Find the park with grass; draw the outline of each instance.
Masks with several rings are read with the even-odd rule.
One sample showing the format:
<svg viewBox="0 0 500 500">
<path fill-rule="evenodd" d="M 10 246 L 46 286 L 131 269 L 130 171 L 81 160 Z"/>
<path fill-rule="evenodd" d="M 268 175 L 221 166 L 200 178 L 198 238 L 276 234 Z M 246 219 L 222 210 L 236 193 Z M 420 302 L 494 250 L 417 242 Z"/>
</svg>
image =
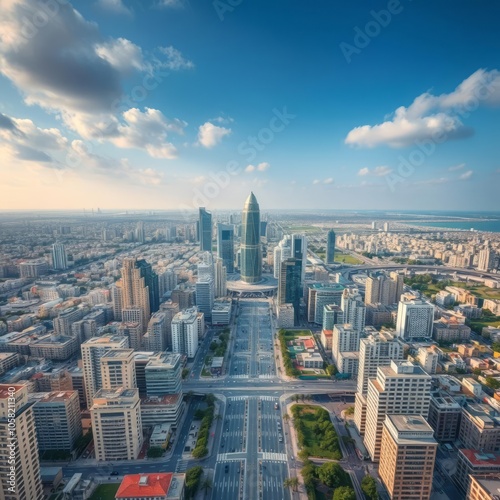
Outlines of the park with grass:
<svg viewBox="0 0 500 500">
<path fill-rule="evenodd" d="M 323 408 L 312 405 L 295 404 L 291 408 L 292 417 L 297 436 L 297 440 L 300 448 L 306 452 L 309 456 L 337 460 L 342 459 L 342 454 L 339 443 L 337 434 L 328 412 Z"/>
<path fill-rule="evenodd" d="M 201 375 L 203 377 L 212 377 L 211 367 L 213 358 L 216 357 L 224 357 L 226 353 L 228 346 L 230 338 L 230 328 L 228 327 L 222 330 L 219 334 L 215 335 L 210 345 L 208 354 L 205 357 Z"/>
<path fill-rule="evenodd" d="M 119 487 L 120 483 L 115 484 L 102 484 L 98 486 L 92 495 L 89 500 L 114 500 Z"/>
</svg>

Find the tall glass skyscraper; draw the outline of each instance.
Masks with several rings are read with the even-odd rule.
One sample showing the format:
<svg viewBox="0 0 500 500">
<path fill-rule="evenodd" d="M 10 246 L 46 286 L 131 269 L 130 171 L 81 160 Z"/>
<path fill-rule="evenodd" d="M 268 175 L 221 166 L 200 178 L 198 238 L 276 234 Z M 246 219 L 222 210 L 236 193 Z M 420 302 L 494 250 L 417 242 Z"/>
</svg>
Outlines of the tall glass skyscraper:
<svg viewBox="0 0 500 500">
<path fill-rule="evenodd" d="M 326 262 L 328 264 L 332 264 L 334 263 L 335 255 L 335 247 L 336 237 L 335 232 L 331 229 L 330 229 L 327 236 L 327 241 Z"/>
<path fill-rule="evenodd" d="M 262 259 L 260 241 L 260 209 L 255 195 L 251 192 L 245 203 L 242 215 L 241 259 L 241 280 L 250 284 L 259 282 L 262 278 Z"/>
<path fill-rule="evenodd" d="M 223 265 L 225 266 L 228 273 L 234 273 L 234 267 L 235 254 L 234 249 L 234 226 L 226 224 L 218 223 L 217 226 L 217 254 L 219 258 L 223 260 Z"/>
<path fill-rule="evenodd" d="M 205 251 L 212 252 L 212 214 L 205 209 L 204 207 L 200 207 L 199 210 L 198 233 L 200 244 L 200 251 Z"/>
</svg>

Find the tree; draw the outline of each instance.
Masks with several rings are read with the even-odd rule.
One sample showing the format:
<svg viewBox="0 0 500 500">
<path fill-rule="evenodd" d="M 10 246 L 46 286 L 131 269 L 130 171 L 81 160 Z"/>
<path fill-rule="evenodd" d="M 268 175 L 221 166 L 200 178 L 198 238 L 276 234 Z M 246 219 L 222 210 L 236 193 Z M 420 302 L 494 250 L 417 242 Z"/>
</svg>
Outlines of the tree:
<svg viewBox="0 0 500 500">
<path fill-rule="evenodd" d="M 200 479 L 203 471 L 203 468 L 200 466 L 196 466 L 187 470 L 186 475 L 186 480 L 185 484 L 186 488 L 186 499 L 190 499 L 194 498 L 196 492 L 199 486 Z"/>
<path fill-rule="evenodd" d="M 348 407 L 345 411 L 345 414 L 351 416 L 349 415 L 353 415 L 355 410 L 354 406 L 352 406 Z"/>
<path fill-rule="evenodd" d="M 351 487 L 347 486 L 343 486 L 336 488 L 334 492 L 333 499 L 331 500 L 356 500 L 356 496 L 355 492 Z"/>
<path fill-rule="evenodd" d="M 319 467 L 317 471 L 318 477 L 322 483 L 329 487 L 334 488 L 350 484 L 348 474 L 344 471 L 340 465 L 334 462 L 326 462 Z"/>
<path fill-rule="evenodd" d="M 299 482 L 298 478 L 296 477 L 291 477 L 284 480 L 283 485 L 285 488 L 289 487 L 296 491 L 298 490 Z"/>
<path fill-rule="evenodd" d="M 378 500 L 379 496 L 377 492 L 376 482 L 374 478 L 369 475 L 365 475 L 361 483 L 361 487 L 368 499 L 373 500 Z"/>
<path fill-rule="evenodd" d="M 500 342 L 494 342 L 491 344 L 491 348 L 496 352 L 500 352 Z"/>
<path fill-rule="evenodd" d="M 335 366 L 336 365 L 331 364 L 327 366 L 325 370 L 328 375 L 331 376 L 335 375 L 335 374 L 339 372 L 337 370 Z"/>
<path fill-rule="evenodd" d="M 149 447 L 147 454 L 148 458 L 157 458 L 162 456 L 164 450 L 160 447 L 151 447 L 150 449 Z"/>
<path fill-rule="evenodd" d="M 310 455 L 308 450 L 306 447 L 298 452 L 298 458 L 302 461 L 304 462 L 308 460 Z"/>
<path fill-rule="evenodd" d="M 288 413 L 284 413 L 283 415 L 283 419 L 285 422 L 289 422 L 290 418 L 289 414 Z"/>
<path fill-rule="evenodd" d="M 208 406 L 212 406 L 214 403 L 216 399 L 214 395 L 210 393 L 205 395 L 205 402 L 206 402 Z"/>
<path fill-rule="evenodd" d="M 213 484 L 210 478 L 207 477 L 206 476 L 201 485 L 201 487 L 204 491 L 206 496 L 208 490 L 213 488 Z"/>
<path fill-rule="evenodd" d="M 494 389 L 495 390 L 500 388 L 500 381 L 492 377 L 486 377 L 486 385 L 492 389 Z"/>
<path fill-rule="evenodd" d="M 208 454 L 208 450 L 206 446 L 196 446 L 192 452 L 192 456 L 195 458 L 202 458 Z"/>
</svg>

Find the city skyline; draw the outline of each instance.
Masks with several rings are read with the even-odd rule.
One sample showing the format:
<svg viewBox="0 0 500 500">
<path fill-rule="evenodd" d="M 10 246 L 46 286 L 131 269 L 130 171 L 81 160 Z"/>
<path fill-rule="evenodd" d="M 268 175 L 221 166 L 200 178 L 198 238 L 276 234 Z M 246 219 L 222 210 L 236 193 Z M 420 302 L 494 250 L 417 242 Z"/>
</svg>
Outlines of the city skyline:
<svg viewBox="0 0 500 500">
<path fill-rule="evenodd" d="M 406 1 L 313 6 L 295 2 L 227 4 L 223 1 L 204 4 L 184 1 L 142 2 L 135 0 L 53 2 L 56 8 L 44 11 L 39 1 L 10 1 L 0 13 L 3 30 L 0 46 L 0 178 L 7 191 L 0 202 L 0 209 L 79 209 L 83 207 L 188 210 L 206 206 L 209 211 L 238 207 L 251 189 L 257 192 L 262 206 L 271 209 L 419 209 L 425 196 L 427 209 L 493 210 L 500 173 L 495 147 L 499 129 L 500 79 L 496 28 L 500 14 L 499 4 L 488 0 L 480 10 L 471 2 L 461 1 L 451 11 L 443 0 L 430 6 Z"/>
</svg>

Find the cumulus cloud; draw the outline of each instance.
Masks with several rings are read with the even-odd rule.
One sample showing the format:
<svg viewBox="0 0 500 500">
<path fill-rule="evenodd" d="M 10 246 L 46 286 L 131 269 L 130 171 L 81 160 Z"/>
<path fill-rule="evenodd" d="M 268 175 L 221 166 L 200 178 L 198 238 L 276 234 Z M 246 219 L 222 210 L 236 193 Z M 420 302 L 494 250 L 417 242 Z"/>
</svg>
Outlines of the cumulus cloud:
<svg viewBox="0 0 500 500">
<path fill-rule="evenodd" d="M 185 0 L 159 0 L 157 7 L 162 8 L 176 8 L 176 9 L 185 7 L 186 3 Z"/>
<path fill-rule="evenodd" d="M 180 70 L 194 66 L 174 47 L 159 47 L 160 57 L 153 56 L 146 60 L 141 48 L 125 38 L 103 38 L 96 24 L 88 21 L 68 3 L 61 2 L 57 15 L 48 16 L 46 25 L 40 28 L 28 22 L 39 13 L 39 0 L 13 0 L 5 3 L 0 10 L 0 20 L 2 27 L 0 34 L 0 73 L 9 79 L 22 93 L 27 104 L 38 105 L 62 118 L 63 123 L 85 139 L 108 140 L 119 147 L 141 148 L 156 158 L 176 158 L 176 148 L 166 140 L 167 132 L 181 130 L 186 124 L 180 120 L 168 120 L 157 110 L 146 110 L 142 113 L 129 104 L 122 106 L 123 94 L 122 86 L 124 79 L 133 74 L 150 74 L 156 69 Z M 118 7 L 123 3 L 106 1 L 105 5 Z M 152 130 L 152 136 L 146 135 Z"/>
<path fill-rule="evenodd" d="M 251 164 L 250 164 L 245 168 L 245 172 L 250 173 L 256 171 L 264 172 L 270 168 L 270 164 L 267 162 L 262 162 L 255 166 Z"/>
<path fill-rule="evenodd" d="M 393 170 L 386 166 L 378 166 L 371 170 L 367 167 L 361 168 L 358 172 L 357 176 L 365 176 L 372 175 L 378 177 L 382 177 L 387 175 L 392 172 L 392 171 Z"/>
<path fill-rule="evenodd" d="M 132 16 L 133 14 L 132 10 L 125 6 L 122 0 L 98 0 L 96 3 L 97 6 L 102 9 L 110 12 L 114 14 L 120 14 L 128 16 Z"/>
<path fill-rule="evenodd" d="M 459 178 L 461 180 L 466 180 L 470 179 L 473 174 L 473 170 L 468 170 L 460 175 Z"/>
<path fill-rule="evenodd" d="M 223 138 L 231 133 L 231 129 L 217 126 L 210 122 L 206 122 L 199 127 L 198 138 L 198 143 L 207 148 L 211 148 L 215 146 L 221 142 Z"/>
<path fill-rule="evenodd" d="M 140 70 L 144 69 L 144 62 L 141 48 L 125 38 L 118 38 L 96 45 L 95 48 L 96 54 L 101 58 L 106 61 L 120 72 L 125 73 L 135 70 Z"/>
<path fill-rule="evenodd" d="M 407 147 L 419 141 L 431 140 L 436 142 L 436 137 L 440 137 L 440 141 L 463 138 L 471 135 L 473 131 L 464 125 L 460 118 L 468 116 L 471 111 L 482 105 L 500 105 L 500 73 L 497 69 L 489 71 L 480 69 L 467 78 L 452 93 L 435 96 L 428 92 L 417 97 L 409 107 L 402 106 L 396 109 L 392 118 L 380 124 L 359 126 L 351 130 L 344 141 L 350 146 L 369 147 L 384 145 L 394 148 Z"/>
<path fill-rule="evenodd" d="M 323 182 L 323 184 L 332 184 L 334 183 L 334 179 L 330 177 L 331 178 L 326 178 Z"/>
</svg>

